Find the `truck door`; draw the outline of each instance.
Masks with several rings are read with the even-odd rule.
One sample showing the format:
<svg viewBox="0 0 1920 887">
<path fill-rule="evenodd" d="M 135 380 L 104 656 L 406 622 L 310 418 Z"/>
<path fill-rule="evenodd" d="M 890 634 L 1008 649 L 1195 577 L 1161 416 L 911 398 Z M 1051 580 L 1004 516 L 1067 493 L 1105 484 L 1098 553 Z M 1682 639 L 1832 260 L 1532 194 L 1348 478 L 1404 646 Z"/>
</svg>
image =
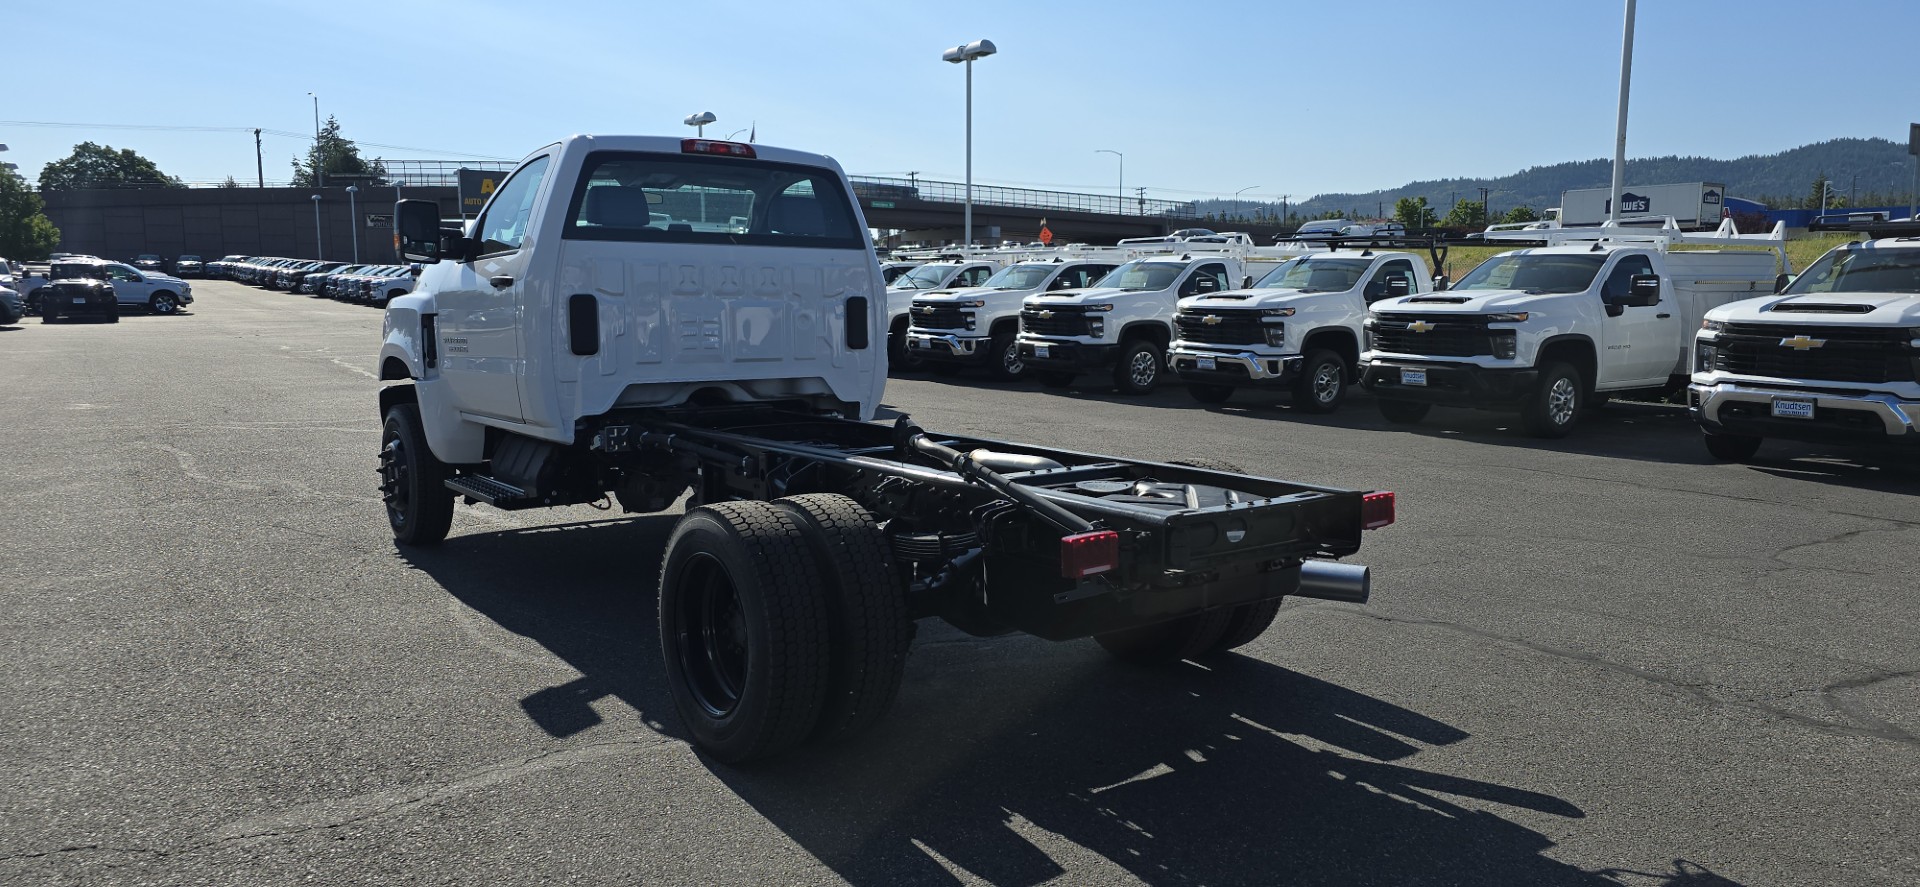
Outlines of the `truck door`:
<svg viewBox="0 0 1920 887">
<path fill-rule="evenodd" d="M 1670 286 L 1663 286 L 1663 300 L 1654 306 L 1629 306 L 1624 304 L 1630 292 L 1632 276 L 1655 273 L 1650 258 L 1644 254 L 1629 254 L 1618 259 L 1605 277 L 1600 296 L 1606 309 L 1602 319 L 1602 352 L 1599 362 L 1599 383 L 1664 383 L 1677 365 L 1680 345 L 1680 321 L 1672 300 Z"/>
<path fill-rule="evenodd" d="M 132 267 L 119 264 L 107 265 L 107 273 L 116 295 L 116 300 L 119 304 L 142 305 L 146 303 L 155 287 Z"/>
<path fill-rule="evenodd" d="M 443 375 L 462 410 L 517 422 L 524 419 L 519 387 L 525 371 L 520 334 L 521 295 L 525 286 L 525 246 L 533 210 L 550 158 L 544 155 L 520 167 L 496 191 L 472 229 L 479 242 L 475 259 L 457 264 L 455 281 L 436 295 Z"/>
</svg>

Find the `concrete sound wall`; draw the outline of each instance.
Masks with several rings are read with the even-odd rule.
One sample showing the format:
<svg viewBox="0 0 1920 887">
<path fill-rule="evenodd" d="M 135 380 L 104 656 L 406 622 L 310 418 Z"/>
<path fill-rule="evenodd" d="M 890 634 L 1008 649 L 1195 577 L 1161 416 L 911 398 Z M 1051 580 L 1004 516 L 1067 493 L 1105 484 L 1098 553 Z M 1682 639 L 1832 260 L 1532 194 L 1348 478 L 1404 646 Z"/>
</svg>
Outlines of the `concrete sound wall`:
<svg viewBox="0 0 1920 887">
<path fill-rule="evenodd" d="M 361 262 L 397 263 L 392 244 L 391 215 L 396 192 L 393 187 L 361 188 L 351 212 L 345 188 L 118 189 L 42 192 L 47 215 L 61 231 L 61 251 L 125 260 L 142 253 L 154 253 L 171 260 L 182 254 L 197 254 L 210 259 L 232 254 L 352 260 L 356 234 Z M 457 216 L 458 198 L 452 187 L 413 187 L 399 190 L 406 197 L 438 200 L 444 218 Z M 315 194 L 320 194 L 318 226 L 315 217 Z"/>
</svg>

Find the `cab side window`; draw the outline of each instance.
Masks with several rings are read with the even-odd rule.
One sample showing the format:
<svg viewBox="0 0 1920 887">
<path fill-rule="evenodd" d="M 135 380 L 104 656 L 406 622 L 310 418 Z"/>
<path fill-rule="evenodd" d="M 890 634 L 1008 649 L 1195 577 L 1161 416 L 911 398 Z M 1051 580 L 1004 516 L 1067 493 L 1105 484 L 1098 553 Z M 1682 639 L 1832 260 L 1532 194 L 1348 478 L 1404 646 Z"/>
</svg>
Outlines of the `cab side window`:
<svg viewBox="0 0 1920 887">
<path fill-rule="evenodd" d="M 1602 289 L 1603 302 L 1619 302 L 1625 300 L 1630 293 L 1632 276 L 1654 273 L 1650 259 L 1643 255 L 1631 255 L 1621 259 L 1609 275 Z"/>
<path fill-rule="evenodd" d="M 518 250 L 524 241 L 538 189 L 550 160 L 545 155 L 528 163 L 513 174 L 495 193 L 476 226 L 482 241 L 480 253 L 484 255 Z"/>
<path fill-rule="evenodd" d="M 1184 296 L 1225 291 L 1231 288 L 1226 268 L 1223 264 L 1211 263 L 1199 267 L 1181 288 L 1180 295 Z"/>
<path fill-rule="evenodd" d="M 1364 291 L 1364 300 L 1370 303 L 1386 297 L 1390 280 L 1403 278 L 1407 281 L 1409 292 L 1415 291 L 1415 277 L 1413 267 L 1409 260 L 1397 259 L 1385 263 L 1377 272 Z"/>
<path fill-rule="evenodd" d="M 137 274 L 129 270 L 116 266 L 108 266 L 108 273 L 111 280 L 118 282 L 136 282 L 140 280 Z"/>
<path fill-rule="evenodd" d="M 963 272 L 956 281 L 956 285 L 966 287 L 973 287 L 982 285 L 992 274 L 994 269 L 984 266 L 969 269 Z"/>
</svg>

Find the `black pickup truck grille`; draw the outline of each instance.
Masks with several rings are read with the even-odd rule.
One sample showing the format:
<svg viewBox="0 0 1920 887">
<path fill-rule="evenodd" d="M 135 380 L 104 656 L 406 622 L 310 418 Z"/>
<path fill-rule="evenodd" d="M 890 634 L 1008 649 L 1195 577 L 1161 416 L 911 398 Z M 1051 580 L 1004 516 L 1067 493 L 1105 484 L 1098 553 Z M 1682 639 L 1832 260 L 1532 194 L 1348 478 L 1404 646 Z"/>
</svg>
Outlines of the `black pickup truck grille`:
<svg viewBox="0 0 1920 887">
<path fill-rule="evenodd" d="M 1265 343 L 1265 330 L 1257 311 L 1196 310 L 1182 312 L 1176 315 L 1175 322 L 1180 340 L 1193 343 L 1231 345 L 1257 345 Z"/>
<path fill-rule="evenodd" d="M 1916 380 L 1916 353 L 1908 344 L 1911 334 L 1904 330 L 1774 324 L 1731 323 L 1719 334 L 1713 368 L 1735 374 L 1810 380 L 1859 383 L 1885 383 Z"/>
<path fill-rule="evenodd" d="M 1465 357 L 1494 355 L 1491 337 L 1485 321 L 1478 317 L 1451 317 L 1438 319 L 1395 315 L 1376 318 L 1371 325 L 1374 350 L 1386 352 L 1430 356 Z"/>
<path fill-rule="evenodd" d="M 916 303 L 911 306 L 910 315 L 911 325 L 918 328 L 963 330 L 967 328 L 967 320 L 969 312 L 948 304 L 936 303 Z"/>
<path fill-rule="evenodd" d="M 1024 332 L 1042 336 L 1089 336 L 1086 312 L 1077 306 L 1072 307 L 1026 308 L 1021 312 L 1021 325 Z"/>
</svg>

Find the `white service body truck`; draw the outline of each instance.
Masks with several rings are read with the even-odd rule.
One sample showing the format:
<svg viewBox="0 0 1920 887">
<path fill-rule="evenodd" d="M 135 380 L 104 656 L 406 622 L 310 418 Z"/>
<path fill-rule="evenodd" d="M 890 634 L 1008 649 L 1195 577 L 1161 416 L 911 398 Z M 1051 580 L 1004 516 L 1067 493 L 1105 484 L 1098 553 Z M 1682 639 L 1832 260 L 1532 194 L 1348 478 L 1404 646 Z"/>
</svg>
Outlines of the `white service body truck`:
<svg viewBox="0 0 1920 887">
<path fill-rule="evenodd" d="M 907 351 L 907 330 L 910 324 L 908 313 L 914 298 L 921 293 L 974 287 L 983 283 L 997 271 L 1001 262 L 964 259 L 928 262 L 897 276 L 886 288 L 886 324 L 889 360 L 903 368 L 916 366 L 919 358 Z"/>
<path fill-rule="evenodd" d="M 1843 218 L 1816 220 L 1811 231 L 1860 231 L 1871 239 L 1839 246 L 1808 267 L 1778 294 L 1726 304 L 1709 311 L 1696 337 L 1688 409 L 1704 431 L 1707 450 L 1719 460 L 1751 460 L 1766 437 L 1824 443 L 1920 445 L 1920 223 Z"/>
<path fill-rule="evenodd" d="M 1385 300 L 1372 306 L 1361 378 L 1387 420 L 1408 425 L 1422 420 L 1434 404 L 1520 412 L 1524 429 L 1538 437 L 1563 437 L 1571 431 L 1590 402 L 1616 393 L 1679 390 L 1686 382 L 1693 333 L 1710 308 L 1773 290 L 1778 268 L 1785 263 L 1783 227 L 1767 235 L 1740 235 L 1728 221 L 1713 235 L 1618 227 L 1517 232 L 1488 236 L 1513 240 L 1545 235 L 1545 245 L 1493 255 L 1445 291 Z M 1771 251 L 1669 250 L 1678 243 L 1768 247 Z"/>
<path fill-rule="evenodd" d="M 1020 314 L 1025 297 L 1038 293 L 1089 287 L 1113 270 L 1116 263 L 1058 256 L 1048 261 L 1022 261 L 1004 267 L 977 287 L 938 290 L 913 297 L 907 334 L 907 353 L 937 367 L 984 367 L 995 380 L 1011 381 L 1024 377 L 1026 370 L 1017 342 Z"/>
<path fill-rule="evenodd" d="M 1329 413 L 1340 407 L 1347 385 L 1357 383 L 1364 324 L 1371 304 L 1386 298 L 1430 292 L 1432 278 L 1425 261 L 1411 252 L 1377 251 L 1368 246 L 1356 245 L 1294 258 L 1271 271 L 1251 288 L 1193 296 L 1180 300 L 1175 318 L 1176 337 L 1168 354 L 1169 365 L 1195 399 L 1205 403 L 1224 403 L 1238 387 L 1290 391 L 1296 406 L 1310 413 Z"/>
<path fill-rule="evenodd" d="M 1724 219 L 1725 186 L 1717 183 L 1680 183 L 1659 185 L 1623 187 L 1620 217 L 1671 217 L 1683 228 L 1716 228 Z M 1558 220 L 1562 226 L 1595 226 L 1608 222 L 1611 197 L 1611 188 L 1574 189 L 1563 193 Z"/>
<path fill-rule="evenodd" d="M 422 266 L 415 289 L 388 304 L 380 353 L 380 493 L 401 551 L 442 542 L 452 526 L 456 499 L 510 510 L 616 501 L 630 512 L 666 512 L 687 499 L 659 559 L 658 625 L 667 689 L 693 743 L 721 762 L 745 761 L 860 731 L 885 714 L 898 690 L 914 619 L 937 618 L 981 636 L 1020 630 L 1055 641 L 1090 636 L 1121 658 L 1164 662 L 1211 655 L 1251 641 L 1271 623 L 1286 595 L 1364 602 L 1370 585 L 1365 568 L 1327 561 L 1357 552 L 1363 531 L 1392 523 L 1393 494 L 1330 489 L 1212 469 L 929 433 L 908 419 L 871 423 L 885 387 L 885 293 L 867 229 L 842 168 L 823 154 L 697 138 L 576 135 L 536 150 L 499 184 L 470 228 L 442 227 L 435 201 L 400 200 L 393 215 L 401 254 Z M 608 556 L 652 567 L 625 527 L 607 535 Z M 463 558 L 516 557 L 510 540 L 464 548 Z"/>
</svg>

